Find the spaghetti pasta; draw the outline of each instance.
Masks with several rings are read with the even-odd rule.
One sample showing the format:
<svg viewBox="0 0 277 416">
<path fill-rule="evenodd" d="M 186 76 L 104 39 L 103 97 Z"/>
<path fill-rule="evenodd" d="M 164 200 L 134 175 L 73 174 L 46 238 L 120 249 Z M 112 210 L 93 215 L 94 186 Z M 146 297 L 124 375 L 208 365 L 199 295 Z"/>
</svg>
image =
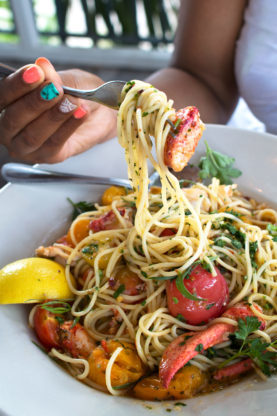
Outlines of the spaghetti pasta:
<svg viewBox="0 0 277 416">
<path fill-rule="evenodd" d="M 238 327 L 238 319 L 221 313 L 228 308 L 242 303 L 249 306 L 252 316 L 266 323 L 251 334 L 252 339 L 261 339 L 265 341 L 269 350 L 276 353 L 277 323 L 277 243 L 267 227 L 269 223 L 276 223 L 277 212 L 241 194 L 235 185 L 221 185 L 215 177 L 209 186 L 197 182 L 189 188 L 183 188 L 165 163 L 165 152 L 169 152 L 168 137 L 175 134 L 167 120 L 175 121 L 176 113 L 164 94 L 148 84 L 133 80 L 124 87 L 118 117 L 118 132 L 119 142 L 124 149 L 133 191 L 122 196 L 122 190 L 112 198 L 112 203 L 105 206 L 96 205 L 96 210 L 81 214 L 73 222 L 68 233 L 71 242 L 54 244 L 61 259 L 66 259 L 66 273 L 68 284 L 75 297 L 71 310 L 72 317 L 80 319 L 88 334 L 96 341 L 115 341 L 119 344 L 110 356 L 105 369 L 105 388 L 112 394 L 119 394 L 127 389 L 115 389 L 111 381 L 114 364 L 128 343 L 133 345 L 144 369 L 156 371 L 169 345 L 184 333 L 189 338 L 201 334 L 213 325 L 224 324 L 230 333 Z M 221 274 L 228 288 L 230 299 L 219 307 L 187 289 L 185 284 L 197 267 L 204 269 L 215 279 Z M 227 337 L 215 343 L 212 353 L 202 346 L 189 362 L 203 372 L 212 372 L 227 360 L 229 364 L 235 364 L 239 360 L 231 340 Z M 196 324 L 186 320 L 185 314 L 173 314 L 171 304 L 178 304 L 182 296 L 198 305 L 214 316 Z M 69 358 L 69 351 L 65 355 L 53 350 L 54 357 L 66 361 L 68 366 L 85 365 L 85 373 L 76 375 L 95 387 L 95 380 L 89 378 L 85 362 L 89 363 L 89 357 Z M 149 189 L 147 159 L 160 175 L 161 188 Z M 169 298 L 169 285 L 176 283 L 181 289 L 180 295 Z M 88 225 L 86 237 L 78 240 L 78 227 L 85 221 Z M 197 138 L 203 126 L 199 118 L 192 126 L 197 132 Z M 71 282 L 71 272 L 78 283 L 77 289 Z M 152 140 L 154 140 L 156 156 L 152 155 Z M 212 312 L 218 307 L 219 313 Z"/>
</svg>

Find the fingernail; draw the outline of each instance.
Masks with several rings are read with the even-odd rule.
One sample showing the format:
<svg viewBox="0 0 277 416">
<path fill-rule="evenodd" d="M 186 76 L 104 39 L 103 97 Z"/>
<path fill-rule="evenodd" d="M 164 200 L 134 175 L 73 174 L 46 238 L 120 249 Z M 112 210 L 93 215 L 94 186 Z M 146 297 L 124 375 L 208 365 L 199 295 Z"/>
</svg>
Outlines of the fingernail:
<svg viewBox="0 0 277 416">
<path fill-rule="evenodd" d="M 47 101 L 51 101 L 52 100 L 58 96 L 59 96 L 59 92 L 53 83 L 51 83 L 46 85 L 45 85 L 43 89 L 41 90 L 40 94 L 43 99 Z"/>
<path fill-rule="evenodd" d="M 28 84 L 31 84 L 36 82 L 39 81 L 41 76 L 39 71 L 35 66 L 31 66 L 24 71 L 22 77 L 24 82 Z"/>
<path fill-rule="evenodd" d="M 72 111 L 77 108 L 77 105 L 73 104 L 68 98 L 65 98 L 61 103 L 59 107 L 59 110 L 63 113 L 68 113 Z"/>
<path fill-rule="evenodd" d="M 80 107 L 79 107 L 74 111 L 73 116 L 76 119 L 80 119 L 84 117 L 87 113 L 87 112 L 84 108 L 83 109 L 81 105 Z"/>
<path fill-rule="evenodd" d="M 40 57 L 36 59 L 35 64 L 40 65 L 46 64 L 51 66 L 53 67 L 52 63 L 46 58 L 44 57 Z"/>
</svg>

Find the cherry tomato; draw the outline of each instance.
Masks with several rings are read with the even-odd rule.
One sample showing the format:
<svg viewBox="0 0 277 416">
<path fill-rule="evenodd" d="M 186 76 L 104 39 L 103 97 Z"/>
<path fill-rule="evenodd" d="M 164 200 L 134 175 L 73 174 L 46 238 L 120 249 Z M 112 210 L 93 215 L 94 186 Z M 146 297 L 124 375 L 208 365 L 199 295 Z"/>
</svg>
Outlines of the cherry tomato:
<svg viewBox="0 0 277 416">
<path fill-rule="evenodd" d="M 58 334 L 59 324 L 54 314 L 38 306 L 35 312 L 34 317 L 34 327 L 36 334 L 43 346 L 48 349 L 53 348 L 59 348 L 59 338 Z"/>
<path fill-rule="evenodd" d="M 168 236 L 172 236 L 176 234 L 177 230 L 175 229 L 166 228 L 161 232 L 160 236 L 163 237 Z"/>
<path fill-rule="evenodd" d="M 145 283 L 141 280 L 137 274 L 133 272 L 127 267 L 121 267 L 117 272 L 114 278 L 110 278 L 109 282 L 110 286 L 114 288 L 115 290 L 119 288 L 120 285 L 124 285 L 124 289 L 123 294 L 134 296 L 138 295 L 143 291 L 145 287 Z"/>
<path fill-rule="evenodd" d="M 229 292 L 226 280 L 217 268 L 215 268 L 217 274 L 214 276 L 200 265 L 197 265 L 191 272 L 188 279 L 183 280 L 184 285 L 189 292 L 193 295 L 205 300 L 197 301 L 191 300 L 183 296 L 176 286 L 176 280 L 171 280 L 167 281 L 167 300 L 169 310 L 172 316 L 182 315 L 185 320 L 188 324 L 197 325 L 197 324 L 206 323 L 211 319 L 215 318 L 221 315 L 225 310 L 229 300 Z"/>
</svg>

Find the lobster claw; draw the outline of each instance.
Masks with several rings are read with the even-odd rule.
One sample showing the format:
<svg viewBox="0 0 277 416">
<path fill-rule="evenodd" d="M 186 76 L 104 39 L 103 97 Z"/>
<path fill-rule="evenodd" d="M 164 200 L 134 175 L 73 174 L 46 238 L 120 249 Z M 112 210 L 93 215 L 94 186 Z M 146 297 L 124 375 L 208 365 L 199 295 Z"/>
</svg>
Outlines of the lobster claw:
<svg viewBox="0 0 277 416">
<path fill-rule="evenodd" d="M 159 367 L 159 373 L 163 386 L 167 388 L 171 380 L 178 370 L 199 353 L 215 345 L 227 340 L 229 334 L 235 332 L 237 326 L 227 323 L 215 323 L 208 328 L 193 335 L 183 334 L 178 337 L 172 342 L 169 345 L 164 352 Z M 234 319 L 246 319 L 247 316 L 255 316 L 250 307 L 244 303 L 240 303 L 228 309 L 222 316 L 223 317 Z M 260 329 L 264 329 L 265 323 L 260 317 L 259 319 L 261 324 Z M 258 310 L 260 308 L 256 306 Z"/>
</svg>

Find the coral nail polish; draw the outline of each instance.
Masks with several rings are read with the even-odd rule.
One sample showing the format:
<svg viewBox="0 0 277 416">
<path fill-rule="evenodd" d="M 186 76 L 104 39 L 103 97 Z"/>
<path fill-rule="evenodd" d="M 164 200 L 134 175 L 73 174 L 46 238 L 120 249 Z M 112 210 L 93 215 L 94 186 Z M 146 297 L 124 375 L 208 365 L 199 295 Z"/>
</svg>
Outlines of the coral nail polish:
<svg viewBox="0 0 277 416">
<path fill-rule="evenodd" d="M 22 77 L 24 82 L 28 84 L 31 84 L 36 82 L 40 80 L 40 73 L 38 69 L 34 66 L 30 66 L 32 67 L 27 68 L 23 73 Z"/>
<path fill-rule="evenodd" d="M 45 64 L 50 66 L 53 67 L 52 63 L 46 58 L 44 57 L 40 57 L 36 59 L 35 63 L 38 65 L 43 65 Z"/>
<path fill-rule="evenodd" d="M 79 107 L 74 111 L 73 116 L 76 119 L 80 119 L 84 117 L 87 113 L 87 111 L 83 108 L 81 106 Z"/>
</svg>

